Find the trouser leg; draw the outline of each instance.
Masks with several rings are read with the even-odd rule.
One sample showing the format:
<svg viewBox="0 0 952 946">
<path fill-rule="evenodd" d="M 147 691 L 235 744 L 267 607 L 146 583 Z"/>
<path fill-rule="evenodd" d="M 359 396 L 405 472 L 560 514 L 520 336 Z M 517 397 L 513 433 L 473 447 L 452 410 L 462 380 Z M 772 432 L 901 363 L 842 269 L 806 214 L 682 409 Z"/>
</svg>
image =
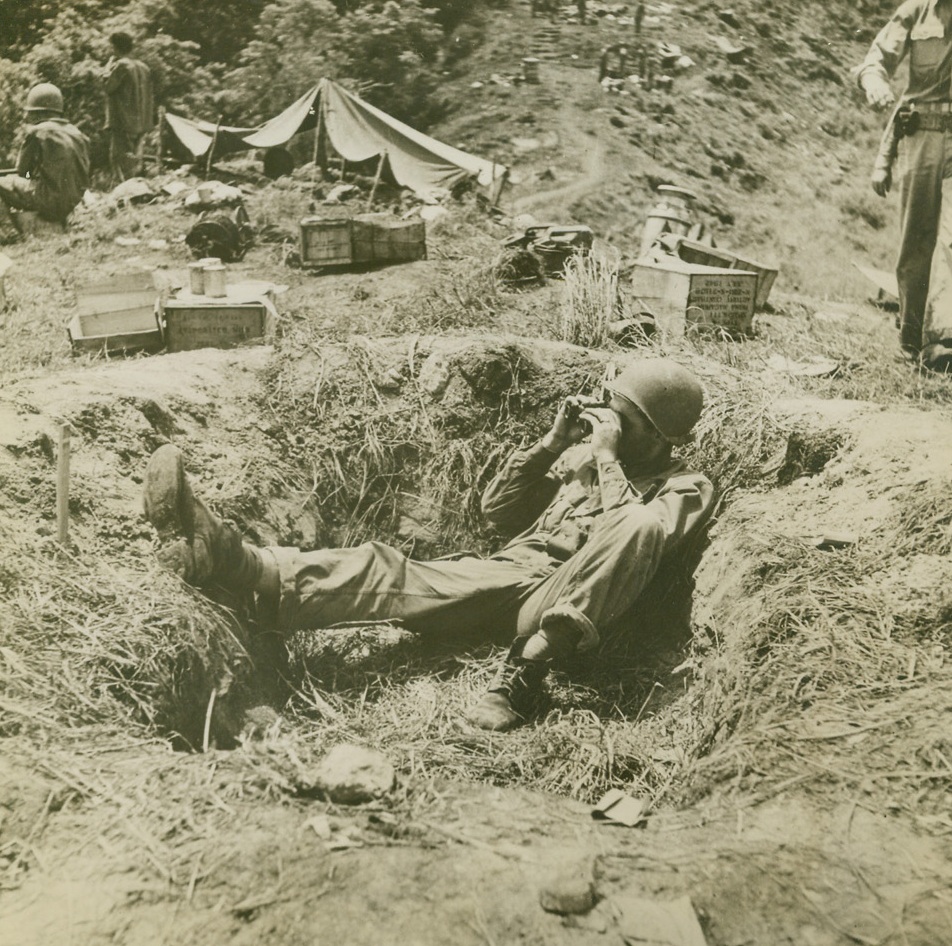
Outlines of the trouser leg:
<svg viewBox="0 0 952 946">
<path fill-rule="evenodd" d="M 302 552 L 292 549 L 270 549 L 278 564 L 280 585 L 277 619 L 279 629 L 286 632 L 325 627 L 344 622 L 388 620 L 400 621 L 412 631 L 446 636 L 514 624 L 518 604 L 545 572 L 509 562 L 470 558 L 420 563 L 383 544 L 372 542 L 353 548 Z"/>
<path fill-rule="evenodd" d="M 933 256 L 928 298 L 923 329 L 923 344 L 928 345 L 943 342 L 952 343 L 952 132 L 944 137 L 945 150 L 943 166 L 941 209 L 939 216 L 937 245 Z"/>
<path fill-rule="evenodd" d="M 482 729 L 501 732 L 512 728 L 526 719 L 539 695 L 550 664 L 571 654 L 576 648 L 587 649 L 598 643 L 598 628 L 624 613 L 640 595 L 657 570 L 665 550 L 664 528 L 643 506 L 632 504 L 603 514 L 583 548 L 544 579 L 527 595 L 518 613 L 517 638 L 487 693 L 478 701 L 469 714 L 469 720 Z"/>
<path fill-rule="evenodd" d="M 6 202 L 0 199 L 0 245 L 3 245 L 17 242 L 20 237 L 20 232 L 17 226 Z"/>
<path fill-rule="evenodd" d="M 603 514 L 583 548 L 538 584 L 523 602 L 518 614 L 517 633 L 521 636 L 562 627 L 575 628 L 581 638 L 580 647 L 586 650 L 596 645 L 599 639 L 598 629 L 619 617 L 632 606 L 656 572 L 665 551 L 664 527 L 640 504 L 631 504 Z"/>
<path fill-rule="evenodd" d="M 923 328 L 933 255 L 936 244 L 940 216 L 944 167 L 944 136 L 941 132 L 921 131 L 904 139 L 902 147 L 900 245 L 896 271 L 900 300 L 900 322 L 901 344 L 905 350 L 918 354 L 923 344 Z"/>
<path fill-rule="evenodd" d="M 110 129 L 110 161 L 112 173 L 115 179 L 123 181 L 135 176 L 137 172 L 137 146 L 141 136 L 133 135 L 119 129 Z"/>
<path fill-rule="evenodd" d="M 36 205 L 33 182 L 21 176 L 12 174 L 0 176 L 0 243 L 6 243 L 15 242 L 20 237 L 20 230 L 10 209 L 32 211 L 36 210 Z"/>
</svg>

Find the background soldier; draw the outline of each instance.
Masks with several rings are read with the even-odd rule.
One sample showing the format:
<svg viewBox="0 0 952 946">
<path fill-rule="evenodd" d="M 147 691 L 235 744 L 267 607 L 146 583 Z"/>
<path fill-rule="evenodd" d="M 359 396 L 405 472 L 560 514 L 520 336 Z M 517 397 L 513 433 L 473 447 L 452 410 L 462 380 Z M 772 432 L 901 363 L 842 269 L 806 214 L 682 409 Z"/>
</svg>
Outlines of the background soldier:
<svg viewBox="0 0 952 946">
<path fill-rule="evenodd" d="M 876 193 L 885 197 L 892 185 L 892 164 L 898 149 L 901 198 L 901 237 L 896 271 L 899 291 L 901 350 L 930 369 L 952 371 L 952 193 L 943 208 L 943 185 L 952 173 L 952 0 L 906 0 L 876 37 L 865 59 L 855 73 L 871 107 L 884 110 L 895 103 L 889 83 L 903 59 L 908 56 L 909 75 L 906 89 L 888 127 L 871 180 Z M 942 252 L 935 254 L 937 242 L 941 244 Z"/>
<path fill-rule="evenodd" d="M 141 173 L 144 136 L 155 127 L 152 75 L 148 65 L 130 55 L 133 48 L 132 38 L 126 33 L 116 32 L 110 38 L 113 54 L 106 66 L 104 81 L 107 98 L 106 127 L 109 134 L 109 149 L 111 172 L 114 178 L 121 181 Z"/>
<path fill-rule="evenodd" d="M 86 136 L 63 117 L 63 97 L 58 87 L 48 83 L 40 83 L 29 91 L 24 108 L 26 129 L 24 141 L 19 153 L 15 173 L 0 177 L 0 243 L 15 243 L 21 236 L 9 209 L 35 212 L 43 219 L 64 225 L 70 213 L 82 199 L 89 182 L 89 142 Z"/>
</svg>

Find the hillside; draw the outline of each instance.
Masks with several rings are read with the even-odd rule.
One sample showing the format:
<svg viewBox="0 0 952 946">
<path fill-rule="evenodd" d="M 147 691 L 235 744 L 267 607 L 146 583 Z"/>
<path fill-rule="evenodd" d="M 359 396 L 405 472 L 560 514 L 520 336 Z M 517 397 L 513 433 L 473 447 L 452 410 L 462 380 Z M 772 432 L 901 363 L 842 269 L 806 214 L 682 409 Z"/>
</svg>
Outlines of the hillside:
<svg viewBox="0 0 952 946">
<path fill-rule="evenodd" d="M 446 66 L 438 138 L 510 166 L 512 185 L 493 212 L 471 193 L 428 210 L 426 260 L 374 268 L 308 271 L 297 263 L 301 218 L 363 211 L 371 180 L 344 206 L 321 203 L 337 178 L 305 166 L 273 182 L 258 174 L 257 157 L 221 162 L 216 173 L 240 186 L 258 241 L 227 277 L 279 284 L 272 343 L 111 358 L 72 351 L 66 332 L 83 283 L 143 269 L 186 285 L 195 174 L 167 168 L 151 177 L 155 200 L 123 204 L 97 192 L 63 234 L 40 234 L 8 249 L 0 355 L 0 941 L 18 946 L 53 943 L 420 944 L 751 944 L 933 946 L 949 939 L 952 664 L 949 659 L 952 390 L 947 377 L 915 372 L 899 359 L 893 312 L 869 301 L 875 290 L 850 264 L 891 268 L 897 197 L 880 202 L 866 183 L 881 119 L 867 113 L 848 79 L 889 4 L 712 2 L 646 5 L 645 42 L 676 44 L 691 61 L 666 88 L 609 94 L 595 81 L 599 51 L 632 29 L 621 6 L 589 3 L 590 24 L 532 14 L 521 1 L 488 10 L 473 51 Z M 380 624 L 278 637 L 252 619 L 242 596 L 205 599 L 156 564 L 156 536 L 140 511 L 144 464 L 161 443 L 181 446 L 196 490 L 255 543 L 315 547 L 383 540 L 423 558 L 499 544 L 479 515 L 479 493 L 511 448 L 544 432 L 562 396 L 593 387 L 604 368 L 634 355 L 666 354 L 693 368 L 705 385 L 706 410 L 686 460 L 709 473 L 721 495 L 713 528 L 665 568 L 633 613 L 608 628 L 602 649 L 553 673 L 539 716 L 510 734 L 486 734 L 465 723 L 465 710 L 486 687 L 507 640 L 415 639 L 400 627 Z M 631 314 L 639 303 L 627 275 L 657 183 L 683 184 L 697 192 L 699 217 L 717 241 L 780 268 L 774 291 L 747 338 L 659 333 L 627 347 L 566 343 L 565 324 L 619 272 L 618 309 Z M 502 242 L 528 218 L 590 225 L 604 270 L 512 285 L 502 278 Z M 329 750 L 344 743 L 379 750 L 387 790 L 358 805 L 328 793 L 320 775 Z M 68 542 L 57 542 L 57 441 L 64 421 L 72 428 Z M 645 806 L 635 827 L 593 817 L 592 807 L 614 789 Z M 384 186 L 376 209 L 419 210 L 419 203 Z M 540 85 L 515 81 L 528 54 L 541 58 Z"/>
<path fill-rule="evenodd" d="M 681 8 L 676 4 L 651 4 L 643 29 L 645 44 L 675 43 L 695 64 L 672 74 L 672 88 L 607 96 L 596 83 L 598 55 L 608 43 L 632 42 L 633 27 L 593 16 L 587 26 L 526 16 L 522 6 L 506 9 L 488 32 L 494 41 L 466 62 L 466 74 L 447 81 L 447 97 L 463 105 L 442 132 L 448 140 L 516 167 L 516 198 L 585 176 L 597 152 L 602 179 L 565 204 L 557 198 L 546 210 L 588 225 L 627 254 L 638 247 L 642 221 L 655 198 L 653 186 L 667 181 L 694 189 L 703 221 L 721 245 L 745 251 L 770 263 L 784 262 L 780 287 L 818 297 L 855 298 L 869 289 L 844 261 L 867 259 L 872 265 L 890 269 L 895 239 L 895 197 L 884 203 L 869 190 L 868 178 L 883 119 L 869 112 L 850 77 L 890 4 L 771 3 L 710 3 Z M 541 57 L 542 86 L 499 86 L 488 79 L 492 75 L 511 80 L 525 54 Z M 717 43 L 750 50 L 733 63 Z M 470 89 L 474 76 L 483 88 Z"/>
</svg>

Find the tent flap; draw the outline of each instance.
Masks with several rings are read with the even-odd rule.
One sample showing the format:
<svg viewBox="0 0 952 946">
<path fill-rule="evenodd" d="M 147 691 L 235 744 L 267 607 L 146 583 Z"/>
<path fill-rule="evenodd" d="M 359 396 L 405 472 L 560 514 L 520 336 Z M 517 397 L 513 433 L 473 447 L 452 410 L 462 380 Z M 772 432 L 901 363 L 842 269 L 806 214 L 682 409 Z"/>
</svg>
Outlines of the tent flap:
<svg viewBox="0 0 952 946">
<path fill-rule="evenodd" d="M 218 127 L 215 156 L 252 148 L 270 148 L 283 145 L 295 135 L 316 126 L 321 115 L 325 134 L 334 150 L 348 161 L 359 162 L 384 155 L 397 183 L 423 196 L 452 187 L 464 179 L 475 177 L 483 186 L 489 186 L 506 171 L 504 166 L 477 157 L 438 141 L 399 121 L 328 79 L 324 79 L 276 117 L 255 128 Z M 166 113 L 168 126 L 185 148 L 197 159 L 207 155 L 216 131 L 216 125 Z"/>
</svg>

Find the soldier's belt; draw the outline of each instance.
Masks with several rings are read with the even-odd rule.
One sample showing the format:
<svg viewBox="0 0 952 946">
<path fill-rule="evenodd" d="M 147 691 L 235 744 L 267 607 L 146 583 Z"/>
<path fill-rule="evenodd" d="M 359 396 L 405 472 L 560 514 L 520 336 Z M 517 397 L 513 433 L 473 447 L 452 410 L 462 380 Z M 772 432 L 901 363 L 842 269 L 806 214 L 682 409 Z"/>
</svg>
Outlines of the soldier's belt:
<svg viewBox="0 0 952 946">
<path fill-rule="evenodd" d="M 920 131 L 952 132 L 952 113 L 945 111 L 921 110 L 917 108 L 902 108 L 897 114 L 895 120 L 900 137 L 912 135 Z"/>
<path fill-rule="evenodd" d="M 924 112 L 916 111 L 913 114 L 917 120 L 916 130 L 945 132 L 952 131 L 952 114 L 948 113 Z"/>
</svg>

